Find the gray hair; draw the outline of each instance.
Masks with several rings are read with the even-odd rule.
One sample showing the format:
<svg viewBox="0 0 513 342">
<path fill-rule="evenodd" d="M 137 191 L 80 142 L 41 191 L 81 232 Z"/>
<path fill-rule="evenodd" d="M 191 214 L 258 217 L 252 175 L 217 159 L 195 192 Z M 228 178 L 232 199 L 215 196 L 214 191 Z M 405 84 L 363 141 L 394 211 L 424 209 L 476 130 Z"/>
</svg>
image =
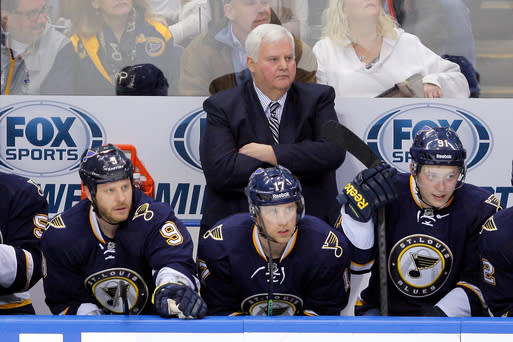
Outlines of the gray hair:
<svg viewBox="0 0 513 342">
<path fill-rule="evenodd" d="M 264 41 L 270 43 L 276 43 L 286 39 L 290 40 L 295 58 L 295 49 L 294 38 L 288 30 L 282 26 L 274 24 L 261 24 L 252 30 L 248 35 L 245 43 L 245 47 L 248 55 L 253 61 L 258 62 L 258 55 L 261 43 Z"/>
</svg>

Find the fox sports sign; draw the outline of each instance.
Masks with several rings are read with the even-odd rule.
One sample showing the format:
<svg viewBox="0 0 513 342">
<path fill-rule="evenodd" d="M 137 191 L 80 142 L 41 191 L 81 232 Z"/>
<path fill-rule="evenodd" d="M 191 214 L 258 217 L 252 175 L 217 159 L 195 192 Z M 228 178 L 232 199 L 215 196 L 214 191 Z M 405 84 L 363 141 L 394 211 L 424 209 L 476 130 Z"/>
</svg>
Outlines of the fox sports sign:
<svg viewBox="0 0 513 342">
<path fill-rule="evenodd" d="M 393 165 L 403 172 L 408 172 L 411 159 L 409 151 L 416 133 L 424 126 L 437 127 L 451 127 L 459 136 L 467 152 L 467 157 L 466 161 L 468 168 L 475 167 L 486 160 L 493 145 L 493 139 L 488 127 L 472 113 L 467 110 L 450 105 L 435 103 L 417 103 L 399 107 L 382 114 L 370 125 L 365 134 L 367 144 L 386 162 Z"/>
<path fill-rule="evenodd" d="M 36 100 L 19 102 L 0 108 L 0 168 L 10 172 L 30 176 L 39 176 L 48 177 L 75 172 L 79 168 L 80 157 L 85 149 L 94 146 L 101 145 L 105 139 L 105 131 L 95 118 L 84 110 L 73 105 L 49 100 Z"/>
<path fill-rule="evenodd" d="M 202 172 L 199 150 L 200 138 L 206 123 L 206 113 L 200 108 L 198 108 L 188 113 L 180 120 L 178 122 L 172 130 L 170 137 L 170 145 L 173 152 L 185 165 L 199 172 Z"/>
</svg>

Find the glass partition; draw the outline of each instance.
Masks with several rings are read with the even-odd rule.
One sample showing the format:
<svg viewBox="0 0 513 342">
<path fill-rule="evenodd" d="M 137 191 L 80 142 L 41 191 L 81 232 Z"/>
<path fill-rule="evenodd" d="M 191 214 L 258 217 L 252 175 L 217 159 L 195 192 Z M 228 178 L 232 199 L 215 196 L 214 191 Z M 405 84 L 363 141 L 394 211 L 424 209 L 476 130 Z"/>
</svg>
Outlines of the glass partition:
<svg viewBox="0 0 513 342">
<path fill-rule="evenodd" d="M 342 17 L 348 18 L 349 33 L 335 49 L 354 49 L 355 58 L 359 58 L 370 74 L 388 59 L 384 43 L 380 40 L 376 51 L 357 38 L 356 28 L 366 20 L 366 1 L 352 0 L 128 0 L 124 1 L 102 0 L 1 0 L 2 19 L 1 94 L 34 95 L 97 95 L 136 94 L 151 95 L 157 75 L 151 73 L 141 80 L 141 74 L 128 75 L 120 72 L 125 66 L 152 63 L 161 70 L 167 81 L 165 89 L 170 96 L 206 96 L 237 85 L 251 78 L 246 62 L 245 38 L 252 27 L 264 23 L 280 23 L 295 35 L 297 68 L 296 81 L 333 83 L 339 96 L 355 96 L 335 86 L 341 77 L 357 83 L 352 72 L 333 76 L 333 72 L 356 66 L 331 58 L 330 67 L 323 65 L 331 49 L 317 43 L 326 36 L 336 40 L 340 31 L 327 32 L 328 21 L 334 27 L 343 26 Z M 513 0 L 373 0 L 406 32 L 417 36 L 425 47 L 459 66 L 469 86 L 469 93 L 471 97 L 513 98 Z M 402 53 L 407 64 L 422 64 L 428 53 L 409 43 Z M 323 11 L 331 6 L 339 8 L 343 15 L 323 18 Z M 121 86 L 133 88 L 123 92 L 115 86 L 120 77 L 132 77 Z M 382 81 L 369 75 L 368 84 Z M 408 67 L 400 64 L 393 67 L 399 70 Z M 423 68 L 418 70 L 425 77 L 427 68 Z M 360 15 L 355 12 L 358 6 L 362 6 Z M 361 96 L 376 96 L 371 91 Z M 449 90 L 444 97 L 453 97 Z M 445 63 L 443 73 L 449 70 Z"/>
</svg>

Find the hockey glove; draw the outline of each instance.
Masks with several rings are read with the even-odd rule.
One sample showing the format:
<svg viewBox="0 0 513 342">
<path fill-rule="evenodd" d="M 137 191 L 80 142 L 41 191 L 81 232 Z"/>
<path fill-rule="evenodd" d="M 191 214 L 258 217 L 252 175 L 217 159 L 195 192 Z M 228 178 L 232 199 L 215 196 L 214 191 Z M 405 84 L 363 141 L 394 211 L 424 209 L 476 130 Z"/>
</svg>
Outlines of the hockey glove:
<svg viewBox="0 0 513 342">
<path fill-rule="evenodd" d="M 152 299 L 157 313 L 163 317 L 169 317 L 177 315 L 179 318 L 184 319 L 203 318 L 207 313 L 207 307 L 204 301 L 197 292 L 182 283 L 165 283 L 156 288 Z"/>
<path fill-rule="evenodd" d="M 345 205 L 345 209 L 346 213 L 356 220 L 362 222 L 367 222 L 373 215 L 376 209 L 381 207 L 397 197 L 397 192 L 393 183 L 393 176 L 397 173 L 396 169 L 391 167 L 384 162 L 379 165 L 362 171 L 355 177 L 353 181 L 347 184 L 344 188 L 342 194 L 338 196 L 338 200 Z"/>
</svg>

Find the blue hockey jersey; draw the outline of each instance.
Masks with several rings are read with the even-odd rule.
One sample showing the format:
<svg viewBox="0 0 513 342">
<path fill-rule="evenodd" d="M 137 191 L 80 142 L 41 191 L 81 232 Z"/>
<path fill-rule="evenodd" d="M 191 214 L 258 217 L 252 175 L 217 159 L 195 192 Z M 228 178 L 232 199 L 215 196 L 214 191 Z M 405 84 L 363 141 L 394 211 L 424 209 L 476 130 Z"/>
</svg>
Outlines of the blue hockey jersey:
<svg viewBox="0 0 513 342">
<path fill-rule="evenodd" d="M 48 206 L 42 190 L 34 181 L 24 177 L 0 172 L 0 313 L 18 309 L 30 306 L 29 310 L 33 312 L 28 291 L 42 276 L 42 259 L 39 241 L 48 220 Z M 23 313 L 30 313 L 22 310 Z"/>
<path fill-rule="evenodd" d="M 479 239 L 481 254 L 482 287 L 483 293 L 488 305 L 490 313 L 494 316 L 513 316 L 513 208 L 507 208 L 497 213 L 486 221 L 481 230 Z"/>
<path fill-rule="evenodd" d="M 437 304 L 448 316 L 482 315 L 484 301 L 479 286 L 479 270 L 478 235 L 481 225 L 501 207 L 499 201 L 495 196 L 480 188 L 470 184 L 464 184 L 456 190 L 454 196 L 445 207 L 440 209 L 422 208 L 416 190 L 415 179 L 409 174 L 397 174 L 395 180 L 399 195 L 397 199 L 387 205 L 386 214 L 386 240 L 388 279 L 389 314 L 400 316 L 420 315 L 425 310 Z M 356 312 L 365 307 L 379 307 L 378 263 L 374 263 L 368 288 L 361 293 L 362 302 L 357 302 Z M 457 288 L 462 290 L 453 292 Z"/>
<path fill-rule="evenodd" d="M 338 315 L 347 304 L 350 286 L 348 274 L 351 260 L 351 250 L 345 238 L 320 219 L 306 215 L 299 223 L 297 229 L 289 241 L 281 257 L 272 261 L 272 273 L 273 315 Z M 258 230 L 249 213 L 233 215 L 220 221 L 200 238 L 198 249 L 198 263 L 202 286 L 201 293 L 209 309 L 209 315 L 267 315 L 267 306 L 270 276 L 267 258 L 258 238 Z"/>
<path fill-rule="evenodd" d="M 192 287 L 196 287 L 196 279 L 194 275 L 193 242 L 183 223 L 176 218 L 171 207 L 167 204 L 154 201 L 139 190 L 135 190 L 132 207 L 128 220 L 120 224 L 113 239 L 108 238 L 101 230 L 98 225 L 95 212 L 89 200 L 83 200 L 73 207 L 56 216 L 50 221 L 41 241 L 41 245 L 46 262 L 47 271 L 44 280 L 44 289 L 48 306 L 54 314 L 80 314 L 83 307 L 94 303 L 106 313 L 154 314 L 154 308 L 150 300 L 157 283 L 161 284 L 165 278 L 171 276 L 173 281 L 179 280 Z"/>
</svg>

